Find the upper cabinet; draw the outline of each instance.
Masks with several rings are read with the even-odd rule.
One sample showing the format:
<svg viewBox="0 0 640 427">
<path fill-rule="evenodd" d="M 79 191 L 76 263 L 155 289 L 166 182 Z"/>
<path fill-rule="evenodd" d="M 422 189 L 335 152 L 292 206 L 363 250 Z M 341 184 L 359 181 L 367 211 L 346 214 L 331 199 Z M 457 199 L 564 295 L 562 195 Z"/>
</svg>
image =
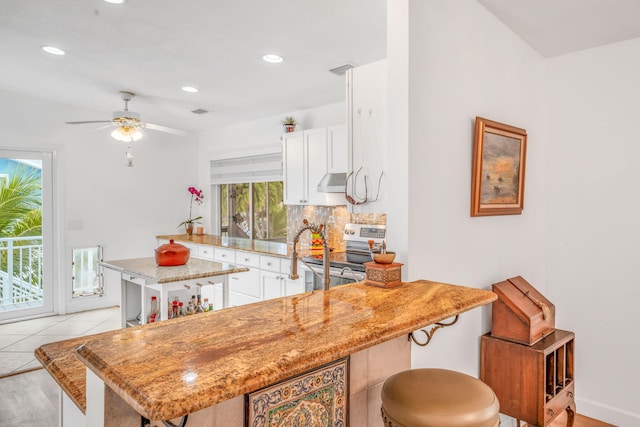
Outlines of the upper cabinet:
<svg viewBox="0 0 640 427">
<path fill-rule="evenodd" d="M 327 173 L 347 173 L 347 139 L 345 126 L 332 126 L 332 127 L 307 130 L 285 134 L 283 138 L 284 196 L 284 203 L 291 205 L 346 205 L 344 193 L 325 193 L 316 191 L 318 184 Z"/>
<path fill-rule="evenodd" d="M 361 204 L 355 205 L 348 205 L 351 212 L 386 212 L 387 208 L 385 187 L 386 183 L 388 139 L 387 120 L 388 113 L 387 102 L 387 60 L 383 60 L 356 67 L 347 71 L 347 86 L 348 134 L 349 138 L 348 151 L 348 173 L 351 174 L 348 181 L 348 194 Z"/>
</svg>

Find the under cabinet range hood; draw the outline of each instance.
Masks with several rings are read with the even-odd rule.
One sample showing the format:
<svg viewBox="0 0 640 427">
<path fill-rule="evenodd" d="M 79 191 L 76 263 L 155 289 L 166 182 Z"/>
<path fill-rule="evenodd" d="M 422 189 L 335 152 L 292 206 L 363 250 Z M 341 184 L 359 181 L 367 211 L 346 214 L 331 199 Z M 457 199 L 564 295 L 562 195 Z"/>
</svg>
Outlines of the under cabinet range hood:
<svg viewBox="0 0 640 427">
<path fill-rule="evenodd" d="M 321 180 L 317 187 L 317 192 L 330 193 L 344 193 L 346 184 L 346 173 L 327 173 Z"/>
</svg>

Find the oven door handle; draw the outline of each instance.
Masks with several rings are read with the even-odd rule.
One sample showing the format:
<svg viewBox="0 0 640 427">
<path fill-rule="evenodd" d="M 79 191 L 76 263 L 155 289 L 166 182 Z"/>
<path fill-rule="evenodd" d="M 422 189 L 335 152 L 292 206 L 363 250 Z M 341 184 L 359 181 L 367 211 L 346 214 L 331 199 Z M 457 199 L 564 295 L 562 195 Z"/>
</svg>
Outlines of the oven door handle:
<svg viewBox="0 0 640 427">
<path fill-rule="evenodd" d="M 353 270 L 349 267 L 346 266 L 342 268 L 334 267 L 330 267 L 329 272 L 331 277 L 336 277 L 340 278 L 349 277 L 353 278 L 357 282 L 362 281 L 366 278 L 364 272 L 357 272 Z M 306 264 L 308 269 L 322 281 L 322 269 L 316 265 L 310 264 L 312 265 Z"/>
</svg>

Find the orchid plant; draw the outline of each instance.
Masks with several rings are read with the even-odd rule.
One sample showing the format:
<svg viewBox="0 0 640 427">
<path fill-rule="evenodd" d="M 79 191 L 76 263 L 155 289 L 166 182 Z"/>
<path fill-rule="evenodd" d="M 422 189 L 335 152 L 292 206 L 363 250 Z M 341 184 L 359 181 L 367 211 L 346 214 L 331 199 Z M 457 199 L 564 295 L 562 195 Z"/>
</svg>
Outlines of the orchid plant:
<svg viewBox="0 0 640 427">
<path fill-rule="evenodd" d="M 179 227 L 184 225 L 188 227 L 189 225 L 192 227 L 194 223 L 202 223 L 198 220 L 202 219 L 202 216 L 198 216 L 192 219 L 192 209 L 194 201 L 198 204 L 202 204 L 204 196 L 203 195 L 203 191 L 199 190 L 194 187 L 189 187 L 188 190 L 191 196 L 190 198 L 190 202 L 189 219 L 182 222 L 177 226 Z"/>
</svg>

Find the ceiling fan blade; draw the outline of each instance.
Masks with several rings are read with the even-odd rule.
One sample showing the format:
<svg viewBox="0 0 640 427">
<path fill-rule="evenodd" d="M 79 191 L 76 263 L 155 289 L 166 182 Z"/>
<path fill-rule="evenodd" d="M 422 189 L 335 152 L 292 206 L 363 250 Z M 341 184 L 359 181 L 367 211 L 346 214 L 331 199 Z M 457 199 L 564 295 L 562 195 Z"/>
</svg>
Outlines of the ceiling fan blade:
<svg viewBox="0 0 640 427">
<path fill-rule="evenodd" d="M 145 123 L 146 128 L 159 131 L 173 134 L 182 136 L 186 136 L 188 133 L 185 131 L 177 129 L 159 125 L 150 123 Z"/>
<path fill-rule="evenodd" d="M 112 120 L 101 120 L 97 121 L 82 121 L 64 122 L 67 124 L 82 124 L 101 123 L 112 123 Z"/>
</svg>

